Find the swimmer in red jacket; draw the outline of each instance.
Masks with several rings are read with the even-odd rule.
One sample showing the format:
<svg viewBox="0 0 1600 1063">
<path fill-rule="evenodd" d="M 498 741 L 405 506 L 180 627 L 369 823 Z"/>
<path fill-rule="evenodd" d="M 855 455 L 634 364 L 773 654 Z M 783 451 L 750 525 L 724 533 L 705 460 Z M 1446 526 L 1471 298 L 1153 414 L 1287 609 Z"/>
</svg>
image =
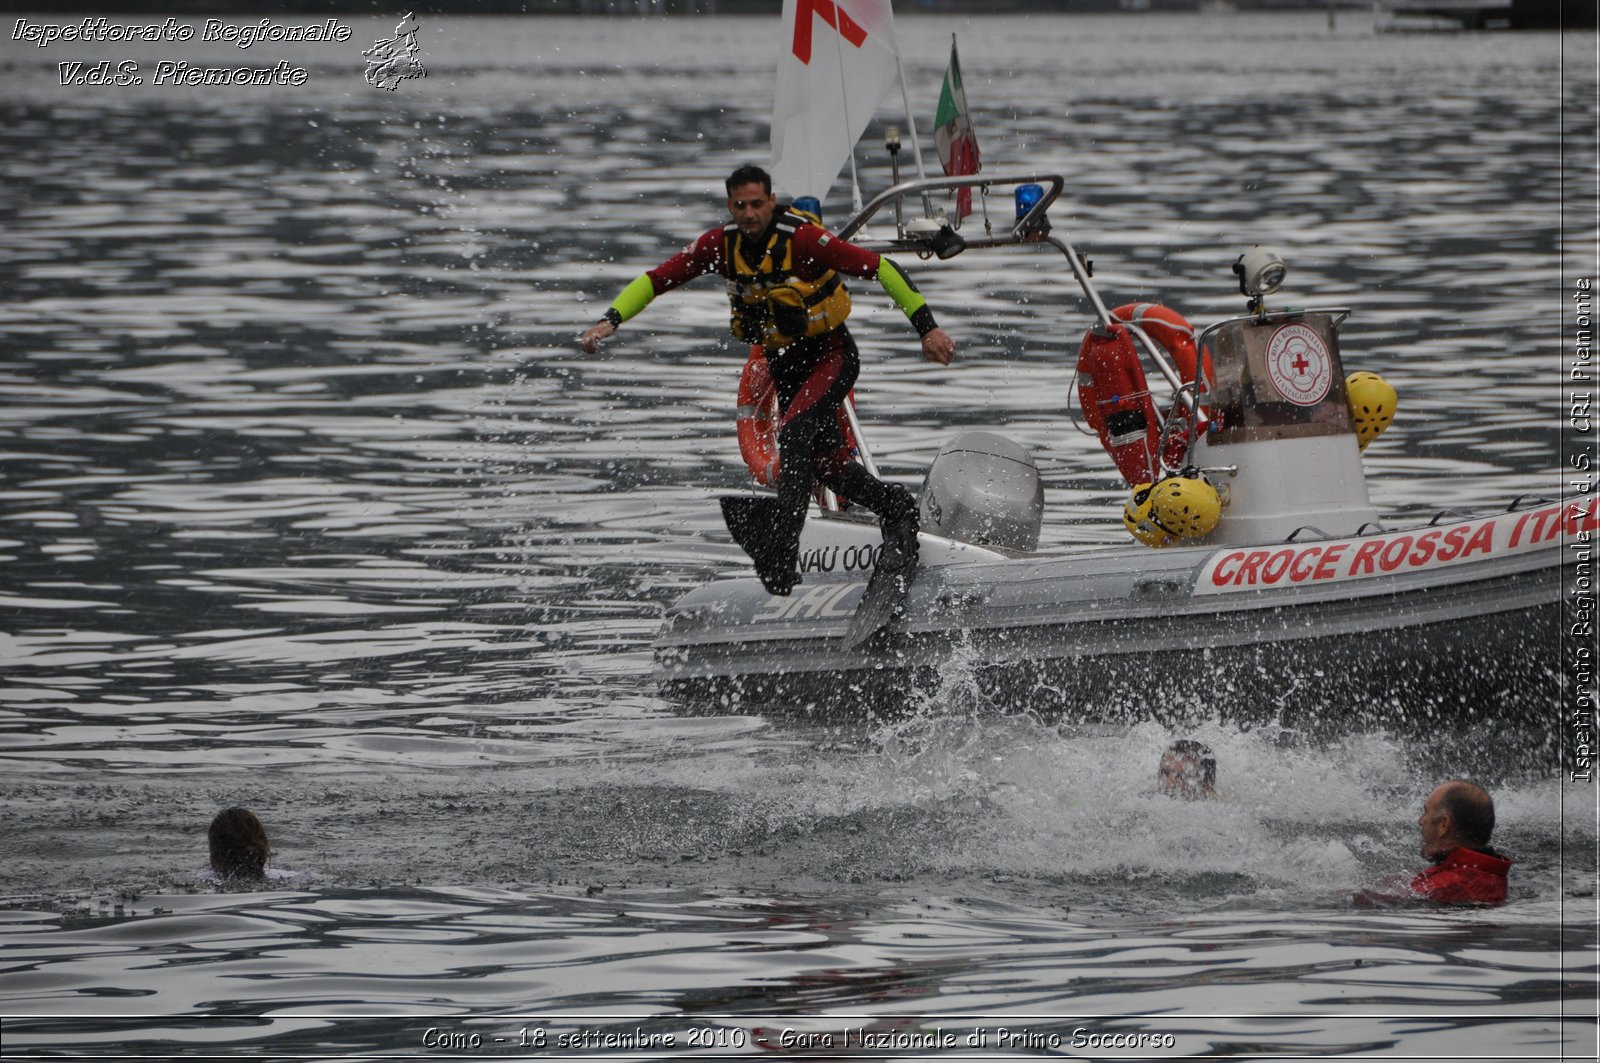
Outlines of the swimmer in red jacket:
<svg viewBox="0 0 1600 1063">
<path fill-rule="evenodd" d="M 1416 875 L 1409 888 L 1421 898 L 1445 904 L 1503 904 L 1507 896 L 1507 877 L 1511 861 L 1488 846 L 1496 818 L 1491 797 L 1481 786 L 1458 780 L 1439 785 L 1428 797 L 1418 821 L 1422 837 L 1421 853 L 1435 865 Z"/>
<path fill-rule="evenodd" d="M 1382 889 L 1360 893 L 1354 899 L 1357 906 L 1367 907 L 1419 899 L 1445 905 L 1500 904 L 1506 902 L 1510 859 L 1492 849 L 1489 843 L 1496 819 L 1492 799 L 1481 786 L 1458 780 L 1439 785 L 1427 798 L 1418 822 L 1421 833 L 1421 854 L 1434 864 L 1411 878 L 1406 893 L 1398 894 Z"/>
</svg>

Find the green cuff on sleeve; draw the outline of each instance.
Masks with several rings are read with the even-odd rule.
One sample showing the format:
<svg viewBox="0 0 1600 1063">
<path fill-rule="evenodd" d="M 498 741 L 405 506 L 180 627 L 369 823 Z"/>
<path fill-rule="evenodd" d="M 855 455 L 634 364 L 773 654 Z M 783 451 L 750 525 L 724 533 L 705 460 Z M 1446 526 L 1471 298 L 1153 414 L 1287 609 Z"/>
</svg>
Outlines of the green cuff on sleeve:
<svg viewBox="0 0 1600 1063">
<path fill-rule="evenodd" d="M 641 275 L 633 281 L 616 297 L 611 306 L 620 316 L 622 322 L 630 319 L 642 311 L 653 299 L 655 294 L 653 282 L 647 273 Z"/>
<path fill-rule="evenodd" d="M 933 327 L 931 311 L 927 311 L 925 299 L 907 275 L 888 256 L 880 256 L 877 278 L 880 285 L 923 335 Z M 929 328 L 923 329 L 922 324 L 927 324 Z"/>
</svg>

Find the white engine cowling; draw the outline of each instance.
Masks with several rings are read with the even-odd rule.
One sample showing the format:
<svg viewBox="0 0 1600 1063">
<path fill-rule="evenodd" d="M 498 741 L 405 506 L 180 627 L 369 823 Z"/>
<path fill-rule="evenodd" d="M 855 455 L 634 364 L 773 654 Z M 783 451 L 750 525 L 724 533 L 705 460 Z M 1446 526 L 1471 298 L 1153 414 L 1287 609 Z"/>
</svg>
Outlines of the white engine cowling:
<svg viewBox="0 0 1600 1063">
<path fill-rule="evenodd" d="M 1043 489 L 1036 463 L 1020 445 L 998 434 L 975 431 L 962 434 L 944 445 L 930 467 L 921 490 L 920 511 L 922 530 L 963 542 L 1004 549 L 1030 551 L 1037 547 L 1043 515 Z"/>
</svg>

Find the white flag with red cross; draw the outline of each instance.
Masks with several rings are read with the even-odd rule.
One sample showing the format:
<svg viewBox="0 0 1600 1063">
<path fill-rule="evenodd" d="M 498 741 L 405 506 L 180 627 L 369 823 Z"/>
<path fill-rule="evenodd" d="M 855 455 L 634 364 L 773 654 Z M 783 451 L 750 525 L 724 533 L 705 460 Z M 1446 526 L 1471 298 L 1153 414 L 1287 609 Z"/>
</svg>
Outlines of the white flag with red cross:
<svg viewBox="0 0 1600 1063">
<path fill-rule="evenodd" d="M 788 196 L 811 195 L 823 200 L 876 111 L 879 101 L 897 76 L 896 49 L 890 0 L 784 0 L 771 136 L 772 152 L 771 172 L 777 189 Z"/>
</svg>

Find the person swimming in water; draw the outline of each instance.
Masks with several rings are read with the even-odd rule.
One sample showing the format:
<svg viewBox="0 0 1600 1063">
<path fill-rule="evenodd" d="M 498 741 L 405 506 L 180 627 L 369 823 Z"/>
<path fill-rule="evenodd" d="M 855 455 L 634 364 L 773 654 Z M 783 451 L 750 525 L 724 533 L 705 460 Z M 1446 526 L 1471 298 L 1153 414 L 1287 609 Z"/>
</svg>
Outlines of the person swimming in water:
<svg viewBox="0 0 1600 1063">
<path fill-rule="evenodd" d="M 1373 888 L 1358 892 L 1351 900 L 1356 907 L 1385 907 L 1414 902 L 1445 906 L 1466 905 L 1502 905 L 1507 899 L 1511 858 L 1489 846 L 1495 823 L 1494 801 L 1484 787 L 1462 780 L 1453 780 L 1434 787 L 1425 800 L 1417 824 L 1420 834 L 1420 853 L 1431 865 L 1410 877 L 1390 876 Z"/>
<path fill-rule="evenodd" d="M 200 873 L 201 880 L 236 883 L 257 882 L 273 879 L 291 879 L 303 877 L 301 872 L 267 867 L 272 849 L 265 827 L 251 810 L 238 806 L 223 809 L 214 817 L 208 829 L 209 870 Z"/>
<path fill-rule="evenodd" d="M 1211 747 L 1195 739 L 1181 739 L 1172 743 L 1162 756 L 1158 769 L 1157 788 L 1163 794 L 1185 800 L 1203 800 L 1215 797 L 1216 759 Z"/>
</svg>

